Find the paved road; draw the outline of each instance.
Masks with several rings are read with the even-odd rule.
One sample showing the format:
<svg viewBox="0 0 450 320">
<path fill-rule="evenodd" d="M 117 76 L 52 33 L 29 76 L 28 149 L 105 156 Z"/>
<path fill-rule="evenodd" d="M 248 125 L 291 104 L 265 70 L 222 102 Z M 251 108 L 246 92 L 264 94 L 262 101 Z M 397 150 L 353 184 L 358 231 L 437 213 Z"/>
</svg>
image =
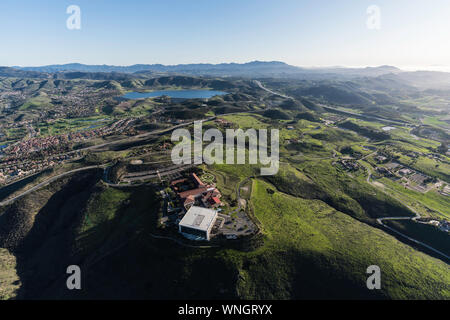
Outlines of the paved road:
<svg viewBox="0 0 450 320">
<path fill-rule="evenodd" d="M 136 140 L 140 140 L 141 138 L 145 138 L 149 136 L 162 134 L 163 133 L 167 133 L 179 128 L 185 127 L 194 124 L 194 122 L 205 122 L 213 120 L 219 117 L 238 114 L 247 113 L 254 113 L 259 112 L 259 110 L 251 111 L 232 112 L 232 113 L 221 114 L 202 119 L 195 120 L 187 122 L 172 126 L 168 128 L 147 132 L 137 135 L 125 138 L 96 145 L 72 151 L 72 152 L 76 152 L 95 149 L 107 146 L 112 144 L 116 144 L 135 141 Z"/>
<path fill-rule="evenodd" d="M 401 200 L 396 199 L 401 203 L 410 209 L 410 210 L 417 215 L 414 217 L 386 217 L 377 219 L 377 223 L 390 230 L 415 243 L 421 245 L 434 252 L 446 258 L 446 259 L 450 259 L 450 257 L 444 253 L 420 241 L 410 237 L 388 226 L 383 223 L 384 220 L 411 220 L 415 221 L 421 217 L 419 213 L 412 208 Z M 280 96 L 284 98 L 291 98 L 291 97 L 278 93 L 264 87 L 259 81 L 255 80 L 255 83 L 262 89 L 272 94 Z M 362 116 L 356 113 L 346 112 L 341 110 L 326 106 L 322 105 L 322 106 L 332 110 L 346 113 L 353 116 Z M 381 120 L 393 123 L 397 123 L 397 122 L 381 118 L 363 115 L 364 117 L 371 118 L 377 120 Z M 369 167 L 364 166 L 368 171 L 367 182 L 373 185 L 370 179 L 371 175 L 371 171 Z M 378 188 L 380 190 L 385 193 L 385 191 Z M 369 156 L 368 154 L 364 159 Z"/>
<path fill-rule="evenodd" d="M 288 99 L 293 99 L 292 97 L 276 92 L 273 91 L 263 86 L 261 82 L 257 80 L 254 80 L 254 81 L 261 89 L 274 95 L 275 95 Z"/>
<path fill-rule="evenodd" d="M 188 165 L 183 165 L 169 168 L 160 170 L 148 171 L 146 175 L 130 177 L 125 177 L 121 180 L 126 182 L 139 181 L 147 180 L 149 179 L 159 177 L 159 178 L 163 176 L 175 174 L 195 166 L 195 164 L 186 164 Z"/>
<path fill-rule="evenodd" d="M 179 128 L 191 125 L 195 122 L 193 121 L 188 122 L 173 126 L 164 129 L 153 131 L 148 132 L 134 136 L 100 144 L 87 147 L 56 155 L 55 156 L 75 153 L 77 152 L 101 148 L 109 145 L 128 142 L 136 141 L 142 138 L 163 133 L 166 133 Z M 104 166 L 94 166 L 77 169 L 61 174 L 50 179 L 35 186 L 21 194 L 11 199 L 0 202 L 0 206 L 4 206 L 9 204 L 29 193 L 34 191 L 66 175 L 80 171 L 87 170 L 98 167 L 105 167 Z M 204 122 L 213 120 L 220 116 L 232 115 L 246 113 L 254 113 L 259 111 L 251 111 L 235 112 L 209 117 L 204 119 L 194 120 L 197 121 Z M 105 181 L 108 185 L 114 185 L 109 182 Z M 116 185 L 119 186 L 125 186 L 123 185 Z M 18 182 L 16 181 L 10 184 Z"/>
<path fill-rule="evenodd" d="M 392 120 L 374 116 L 370 115 L 354 113 L 349 111 L 346 111 L 336 108 L 321 104 L 317 104 L 320 106 L 324 108 L 324 109 L 328 109 L 329 111 L 333 111 L 357 118 L 361 118 L 378 121 L 380 122 L 384 122 L 396 125 L 403 125 L 406 123 L 400 121 Z"/>
<path fill-rule="evenodd" d="M 395 199 L 401 203 L 401 204 L 405 206 L 416 215 L 413 217 L 396 216 L 379 218 L 376 220 L 378 224 L 403 237 L 432 251 L 444 257 L 450 261 L 450 257 L 444 253 L 430 246 L 423 242 L 406 235 L 383 223 L 383 221 L 392 220 L 411 220 L 417 223 L 417 219 L 421 218 L 420 214 L 413 208 L 400 199 Z M 384 193 L 389 194 L 387 195 L 391 196 L 393 195 L 386 192 L 386 191 L 379 188 L 371 182 L 370 178 L 372 173 L 369 167 L 364 166 L 368 172 L 367 182 L 372 185 L 376 187 Z"/>
<path fill-rule="evenodd" d="M 430 250 L 444 257 L 448 260 L 450 260 L 450 256 L 449 256 L 442 252 L 420 241 L 410 237 L 386 225 L 381 221 L 386 220 L 409 220 L 409 219 L 413 220 L 415 218 L 395 217 L 390 217 L 386 218 L 383 218 L 377 219 L 377 222 L 384 227 L 400 235 L 405 238 Z"/>
<path fill-rule="evenodd" d="M 77 172 L 89 170 L 97 168 L 104 168 L 104 164 L 103 166 L 90 166 L 76 169 L 60 174 L 49 179 L 36 185 L 20 194 L 12 198 L 6 200 L 2 202 L 0 202 L 0 206 L 5 206 L 10 204 L 20 198 L 49 184 L 63 177 Z"/>
<path fill-rule="evenodd" d="M 164 133 L 170 132 L 176 129 L 188 126 L 194 124 L 195 121 L 204 122 L 210 121 L 223 116 L 233 115 L 245 113 L 254 113 L 261 112 L 258 110 L 251 110 L 247 111 L 235 112 L 230 113 L 222 114 L 202 119 L 195 120 L 188 122 L 183 123 L 166 128 L 158 130 L 146 132 L 141 134 L 116 140 L 103 143 L 71 151 L 54 155 L 59 156 L 84 151 L 97 149 L 111 145 L 129 142 L 134 142 L 153 135 L 158 135 Z"/>
</svg>

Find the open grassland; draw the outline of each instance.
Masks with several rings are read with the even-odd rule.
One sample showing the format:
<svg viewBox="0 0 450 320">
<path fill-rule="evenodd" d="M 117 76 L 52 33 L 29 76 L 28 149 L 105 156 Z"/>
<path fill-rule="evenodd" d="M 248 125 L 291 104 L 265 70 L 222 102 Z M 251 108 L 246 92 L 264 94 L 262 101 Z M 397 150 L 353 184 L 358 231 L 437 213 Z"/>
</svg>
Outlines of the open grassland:
<svg viewBox="0 0 450 320">
<path fill-rule="evenodd" d="M 20 286 L 20 278 L 18 277 L 16 269 L 17 265 L 15 256 L 11 254 L 8 250 L 4 248 L 0 248 L 0 300 L 6 300 L 15 298 L 16 292 Z"/>
<path fill-rule="evenodd" d="M 362 176 L 352 177 L 337 167 L 332 165 L 330 160 L 323 160 L 319 161 L 306 161 L 294 164 L 295 170 L 298 170 L 309 179 L 306 180 L 296 174 L 292 173 L 293 168 L 290 166 L 281 168 L 280 172 L 276 175 L 267 179 L 281 191 L 299 197 L 314 199 L 319 199 L 324 201 L 338 210 L 348 214 L 357 219 L 368 222 L 372 222 L 376 218 L 396 215 L 397 216 L 413 216 L 412 212 L 398 202 L 381 191 L 366 183 Z"/>
<path fill-rule="evenodd" d="M 114 218 L 117 211 L 120 207 L 120 204 L 129 197 L 129 193 L 116 189 L 110 188 L 106 188 L 102 193 L 94 194 L 94 198 L 91 199 L 88 205 L 86 213 L 84 217 L 84 221 L 79 231 L 81 233 L 85 232 L 101 224 L 106 223 Z"/>
<path fill-rule="evenodd" d="M 50 108 L 52 107 L 51 100 L 45 93 L 41 92 L 37 97 L 34 97 L 28 100 L 26 103 L 19 107 L 19 110 L 24 111 L 26 111 L 36 109 L 41 109 Z"/>
<path fill-rule="evenodd" d="M 8 142 L 14 142 L 23 138 L 26 136 L 27 132 L 25 128 L 10 128 L 6 130 L 6 136 L 7 140 L 11 140 Z"/>
<path fill-rule="evenodd" d="M 333 209 L 321 201 L 295 198 L 279 192 L 266 182 L 254 180 L 252 200 L 257 218 L 261 221 L 266 239 L 265 246 L 245 256 L 240 272 L 241 279 L 238 283 L 238 290 L 244 298 L 287 298 L 303 286 L 314 292 L 317 287 L 310 287 L 308 277 L 314 279 L 330 292 L 336 293 L 342 289 L 342 298 L 352 295 L 345 289 L 353 288 L 353 293 L 364 290 L 366 277 L 365 270 L 367 266 L 375 264 L 381 267 L 383 275 L 382 296 L 397 299 L 416 298 L 450 298 L 450 277 L 447 264 L 415 250 L 382 231 L 371 227 Z M 315 274 L 309 274 L 308 263 L 320 264 L 323 269 Z M 325 269 L 334 276 L 328 275 L 333 281 L 326 283 L 327 279 L 317 280 Z M 245 261 L 264 262 L 265 269 Z M 347 287 L 334 287 L 348 281 Z M 286 261 L 292 262 L 293 258 L 298 264 L 289 265 Z M 278 288 L 279 290 L 270 292 L 268 288 Z M 276 261 L 283 256 L 283 262 Z M 371 295 L 367 291 L 363 296 Z"/>
<path fill-rule="evenodd" d="M 115 106 L 108 106 L 103 108 L 102 110 L 105 114 L 118 117 L 127 116 L 127 117 L 132 116 L 146 116 L 150 115 L 159 104 L 151 99 L 140 99 L 138 100 L 126 100 Z"/>
<path fill-rule="evenodd" d="M 233 115 L 221 116 L 219 117 L 222 118 L 235 124 L 240 128 L 244 130 L 250 128 L 257 129 L 268 128 L 268 124 L 264 123 L 265 119 L 267 120 L 267 119 L 259 115 L 251 114 L 241 114 L 237 115 Z"/>
<path fill-rule="evenodd" d="M 440 117 L 426 117 L 423 119 L 423 123 L 429 125 L 438 127 L 443 128 L 449 129 L 450 127 L 450 126 L 447 122 L 443 121 L 440 120 Z"/>
<path fill-rule="evenodd" d="M 153 227 L 157 225 L 147 226 L 145 223 L 141 225 L 141 219 L 145 219 L 149 212 L 157 216 L 159 204 L 155 193 L 151 188 L 145 187 L 139 187 L 131 189 L 118 189 L 98 184 L 88 202 L 80 225 L 77 229 L 76 244 L 77 250 L 82 253 L 91 253 L 99 248 L 104 247 L 103 251 L 110 249 L 127 240 L 123 238 L 126 232 L 134 232 L 142 228 Z"/>
<path fill-rule="evenodd" d="M 383 178 L 379 180 L 385 187 L 387 192 L 392 192 L 393 195 L 406 202 L 422 214 L 420 215 L 437 217 L 442 218 L 446 217 L 448 220 L 450 217 L 450 198 L 441 195 L 434 190 L 423 193 L 409 189 L 387 178 Z M 422 204 L 423 208 L 419 205 Z M 426 208 L 430 209 L 432 210 L 427 210 Z"/>
<path fill-rule="evenodd" d="M 111 120 L 105 116 L 97 116 L 93 117 L 82 118 L 66 119 L 59 119 L 54 122 L 50 123 L 42 123 L 37 127 L 40 131 L 41 136 L 49 136 L 62 134 L 84 130 L 98 128 L 105 125 L 110 124 Z"/>
<path fill-rule="evenodd" d="M 237 197 L 238 186 L 246 179 L 259 174 L 259 166 L 245 165 L 239 165 L 215 164 L 204 168 L 205 171 L 215 175 L 215 182 L 222 195 L 222 201 L 227 205 L 223 208 L 225 213 L 235 210 L 238 206 Z M 245 199 L 245 194 L 241 196 Z"/>
<path fill-rule="evenodd" d="M 87 152 L 86 156 L 84 157 L 82 161 L 87 165 L 95 165 L 104 164 L 109 162 L 115 160 L 121 159 L 127 156 L 129 151 L 102 151 L 100 152 Z"/>
<path fill-rule="evenodd" d="M 441 179 L 449 183 L 450 183 L 450 164 L 423 156 L 419 156 L 418 158 L 411 158 L 402 154 L 398 154 L 398 162 L 415 169 L 423 173 L 432 177 L 436 177 Z"/>
<path fill-rule="evenodd" d="M 396 128 L 395 130 L 391 130 L 390 133 L 393 138 L 393 142 L 399 147 L 403 149 L 403 148 L 410 151 L 423 152 L 428 152 L 433 149 L 439 146 L 439 142 L 429 139 L 421 137 L 420 138 L 416 136 L 411 133 L 411 129 L 403 128 Z"/>
</svg>

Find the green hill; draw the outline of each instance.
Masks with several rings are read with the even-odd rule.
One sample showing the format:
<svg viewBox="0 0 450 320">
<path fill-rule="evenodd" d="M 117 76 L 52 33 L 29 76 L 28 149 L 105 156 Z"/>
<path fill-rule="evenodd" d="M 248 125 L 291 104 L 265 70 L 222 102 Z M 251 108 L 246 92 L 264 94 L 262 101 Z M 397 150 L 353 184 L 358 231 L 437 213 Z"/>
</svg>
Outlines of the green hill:
<svg viewBox="0 0 450 320">
<path fill-rule="evenodd" d="M 297 198 L 278 191 L 270 184 L 261 180 L 253 180 L 251 207 L 262 228 L 262 234 L 254 238 L 253 245 L 244 250 L 225 248 L 196 249 L 181 246 L 171 240 L 154 238 L 153 234 L 172 234 L 158 230 L 157 220 L 161 204 L 156 191 L 147 186 L 119 189 L 106 186 L 99 182 L 100 176 L 94 171 L 63 179 L 29 195 L 2 211 L 0 215 L 0 246 L 9 250 L 0 250 L 0 263 L 7 264 L 6 294 L 20 298 L 59 299 L 298 299 L 306 298 L 401 299 L 450 299 L 448 265 L 400 242 L 383 231 L 361 222 L 331 207 L 321 200 Z M 73 292 L 65 289 L 65 266 L 78 263 L 86 273 L 83 279 L 84 290 Z M 366 267 L 374 264 L 380 266 L 382 273 L 382 291 L 371 291 L 366 288 Z"/>
</svg>

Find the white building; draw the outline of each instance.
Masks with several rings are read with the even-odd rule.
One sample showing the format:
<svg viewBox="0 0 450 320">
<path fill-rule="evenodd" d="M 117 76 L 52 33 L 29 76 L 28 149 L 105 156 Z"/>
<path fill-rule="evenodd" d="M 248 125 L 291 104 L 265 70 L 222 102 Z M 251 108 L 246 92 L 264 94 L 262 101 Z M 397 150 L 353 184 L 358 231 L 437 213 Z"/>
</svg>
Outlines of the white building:
<svg viewBox="0 0 450 320">
<path fill-rule="evenodd" d="M 198 240 L 210 240 L 210 233 L 215 222 L 218 214 L 218 212 L 214 210 L 196 206 L 192 206 L 187 212 L 183 218 L 179 223 L 179 232 L 188 238 Z"/>
</svg>

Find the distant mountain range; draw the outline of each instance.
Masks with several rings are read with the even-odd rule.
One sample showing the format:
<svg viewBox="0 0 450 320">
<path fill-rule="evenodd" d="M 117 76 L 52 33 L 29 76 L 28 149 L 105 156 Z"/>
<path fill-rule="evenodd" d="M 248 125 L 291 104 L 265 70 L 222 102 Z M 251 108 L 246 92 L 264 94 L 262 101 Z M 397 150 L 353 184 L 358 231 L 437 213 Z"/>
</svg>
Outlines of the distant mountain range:
<svg viewBox="0 0 450 320">
<path fill-rule="evenodd" d="M 210 76 L 234 76 L 265 77 L 280 77 L 291 76 L 295 77 L 308 76 L 313 77 L 319 75 L 331 74 L 343 76 L 377 76 L 390 73 L 398 73 L 402 70 L 391 66 L 387 66 L 360 68 L 342 68 L 338 67 L 328 68 L 302 68 L 289 65 L 283 62 L 275 61 L 268 62 L 256 61 L 247 63 L 195 64 L 166 65 L 158 64 L 139 64 L 128 66 L 94 65 L 87 65 L 75 63 L 60 65 L 53 65 L 34 67 L 13 67 L 25 71 L 32 71 L 50 73 L 74 71 L 81 72 L 106 72 L 129 73 L 171 73 Z"/>
<path fill-rule="evenodd" d="M 303 68 L 289 65 L 283 62 L 275 61 L 268 62 L 254 61 L 249 63 L 192 64 L 167 65 L 157 64 L 138 64 L 129 66 L 87 65 L 76 63 L 35 67 L 0 67 L 0 77 L 34 78 L 70 79 L 115 80 L 119 81 L 139 78 L 144 79 L 154 78 L 160 76 L 186 75 L 193 76 L 226 77 L 271 78 L 306 80 L 323 80 L 342 81 L 366 78 L 371 79 L 377 78 L 385 83 L 391 83 L 393 87 L 399 84 L 422 89 L 450 89 L 450 73 L 429 71 L 406 72 L 392 66 L 387 66 L 356 68 L 335 67 L 321 68 Z"/>
<path fill-rule="evenodd" d="M 6 67 L 1 67 L 0 65 L 0 77 L 7 77 L 28 78 L 48 78 L 49 76 L 50 75 L 41 72 L 35 71 L 27 71 L 16 68 Z"/>
</svg>

